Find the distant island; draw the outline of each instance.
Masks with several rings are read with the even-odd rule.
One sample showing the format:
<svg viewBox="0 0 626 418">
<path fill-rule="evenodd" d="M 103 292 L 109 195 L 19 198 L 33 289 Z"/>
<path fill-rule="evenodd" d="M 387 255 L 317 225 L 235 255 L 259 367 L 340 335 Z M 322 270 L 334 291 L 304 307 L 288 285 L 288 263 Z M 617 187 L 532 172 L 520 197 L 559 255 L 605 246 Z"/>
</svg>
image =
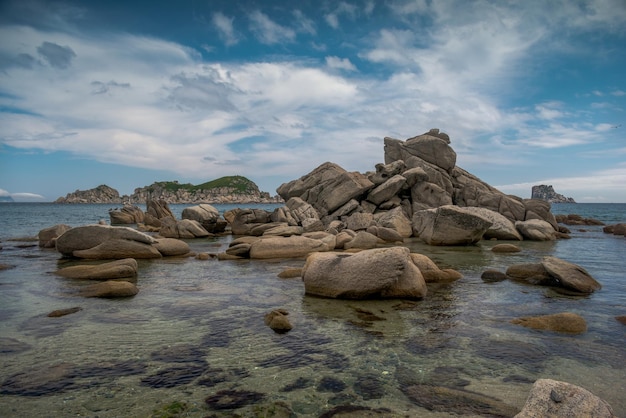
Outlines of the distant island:
<svg viewBox="0 0 626 418">
<path fill-rule="evenodd" d="M 8 196 L 0 196 L 0 202 L 14 202 L 14 199 L 10 196 L 6 195 Z"/>
<path fill-rule="evenodd" d="M 553 203 L 576 203 L 572 197 L 566 197 L 562 194 L 556 193 L 552 185 L 537 185 L 532 187 L 532 193 L 531 198 L 535 199 L 539 199 Z"/>
<path fill-rule="evenodd" d="M 120 196 L 117 190 L 106 185 L 101 185 L 95 188 L 83 191 L 78 190 L 63 197 L 59 197 L 54 203 L 97 203 L 120 204 L 143 204 L 149 199 L 160 199 L 172 204 L 199 203 L 281 203 L 282 199 L 278 196 L 273 197 L 267 192 L 262 192 L 254 182 L 242 176 L 228 176 L 197 185 L 193 185 L 189 183 L 182 184 L 177 181 L 170 181 L 156 182 L 150 185 L 135 189 L 133 194 Z"/>
</svg>

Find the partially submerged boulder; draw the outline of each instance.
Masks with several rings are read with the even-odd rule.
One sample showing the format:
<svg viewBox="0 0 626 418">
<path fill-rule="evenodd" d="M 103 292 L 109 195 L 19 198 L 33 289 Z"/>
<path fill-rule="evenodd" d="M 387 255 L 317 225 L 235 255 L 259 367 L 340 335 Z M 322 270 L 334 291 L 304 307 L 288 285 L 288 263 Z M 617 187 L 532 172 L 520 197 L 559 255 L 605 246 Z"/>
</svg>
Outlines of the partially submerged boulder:
<svg viewBox="0 0 626 418">
<path fill-rule="evenodd" d="M 109 280 L 104 282 L 98 283 L 92 285 L 84 286 L 79 292 L 80 296 L 87 297 L 109 298 L 130 297 L 135 295 L 139 292 L 137 286 L 132 283 L 125 281 L 117 281 Z"/>
<path fill-rule="evenodd" d="M 540 263 L 528 263 L 509 266 L 505 274 L 513 280 L 522 281 L 531 284 L 560 287 L 574 292 L 586 294 L 592 293 L 602 287 L 585 269 L 580 266 L 552 256 L 548 256 L 543 258 Z"/>
<path fill-rule="evenodd" d="M 608 403 L 587 390 L 581 387 L 565 382 L 558 381 L 550 379 L 538 379 L 532 386 L 531 391 L 521 412 L 514 416 L 517 418 L 526 418 L 549 417 L 560 418 L 579 417 L 612 418 L 616 417 L 611 407 Z"/>
<path fill-rule="evenodd" d="M 552 256 L 548 256 L 543 258 L 541 263 L 548 273 L 557 280 L 562 287 L 582 293 L 591 293 L 602 288 L 601 284 L 594 279 L 583 267 Z"/>
<path fill-rule="evenodd" d="M 132 258 L 126 258 L 118 260 L 99 264 L 79 265 L 62 268 L 56 271 L 55 274 L 65 278 L 78 279 L 105 280 L 128 278 L 133 278 L 137 276 L 138 265 L 136 260 Z"/>
<path fill-rule="evenodd" d="M 352 299 L 381 298 L 401 298 L 416 299 L 423 298 L 427 292 L 425 281 L 420 271 L 411 259 L 409 249 L 404 247 L 392 247 L 366 250 L 350 255 L 335 253 L 313 253 L 307 259 L 302 271 L 306 294 L 333 298 Z"/>
<path fill-rule="evenodd" d="M 74 254 L 78 251 L 91 249 L 101 244 L 111 240 L 124 241 L 150 246 L 156 241 L 148 235 L 131 228 L 125 227 L 118 227 L 102 225 L 88 225 L 71 228 L 56 239 L 56 249 L 65 256 L 81 256 Z M 127 255 L 120 258 L 132 257 L 133 256 Z M 121 257 L 111 257 L 115 259 Z"/>
<path fill-rule="evenodd" d="M 76 250 L 72 252 L 73 256 L 78 258 L 99 260 L 110 259 L 121 259 L 125 258 L 144 259 L 161 258 L 162 255 L 155 246 L 137 241 L 122 239 L 110 239 L 94 247 L 83 250 Z"/>
</svg>

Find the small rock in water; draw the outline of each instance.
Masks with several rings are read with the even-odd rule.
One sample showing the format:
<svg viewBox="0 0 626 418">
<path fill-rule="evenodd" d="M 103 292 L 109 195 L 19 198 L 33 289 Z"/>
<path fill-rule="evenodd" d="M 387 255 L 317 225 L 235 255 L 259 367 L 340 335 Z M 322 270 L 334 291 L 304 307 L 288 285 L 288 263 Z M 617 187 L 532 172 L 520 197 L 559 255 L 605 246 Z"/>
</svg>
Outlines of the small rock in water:
<svg viewBox="0 0 626 418">
<path fill-rule="evenodd" d="M 213 395 L 210 396 L 205 399 L 206 404 L 212 409 L 222 410 L 225 409 L 236 409 L 247 405 L 256 403 L 263 399 L 264 395 L 261 393 L 249 391 L 227 390 L 222 390 Z"/>
<path fill-rule="evenodd" d="M 285 309 L 276 309 L 266 314 L 264 320 L 265 324 L 269 326 L 273 330 L 277 333 L 284 333 L 294 328 L 287 317 L 288 313 Z"/>
<path fill-rule="evenodd" d="M 327 376 L 323 377 L 315 389 L 319 392 L 334 392 L 334 393 L 343 391 L 346 387 L 346 384 L 342 381 L 333 377 Z"/>
<path fill-rule="evenodd" d="M 80 307 L 72 307 L 74 308 L 69 308 L 61 309 L 50 312 L 47 316 L 50 317 L 61 317 L 70 314 L 75 313 L 83 309 Z"/>
<path fill-rule="evenodd" d="M 481 278 L 484 282 L 489 283 L 500 282 L 506 280 L 507 278 L 506 274 L 497 270 L 490 269 L 485 271 L 481 274 Z"/>
</svg>

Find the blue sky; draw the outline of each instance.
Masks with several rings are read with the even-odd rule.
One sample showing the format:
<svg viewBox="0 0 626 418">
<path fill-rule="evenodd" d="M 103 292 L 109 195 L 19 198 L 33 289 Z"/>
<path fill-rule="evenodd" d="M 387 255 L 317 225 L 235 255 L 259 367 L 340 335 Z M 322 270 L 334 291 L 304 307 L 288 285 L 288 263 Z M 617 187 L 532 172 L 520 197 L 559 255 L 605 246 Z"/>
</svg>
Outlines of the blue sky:
<svg viewBox="0 0 626 418">
<path fill-rule="evenodd" d="M 327 160 L 353 171 L 367 172 L 384 160 L 383 137 L 406 139 L 437 127 L 450 135 L 458 165 L 504 192 L 528 198 L 533 184 L 552 184 L 557 191 L 580 202 L 626 202 L 626 36 L 626 4 L 625 0 L 433 1 L 422 0 L 340 1 L 183 0 L 179 1 L 72 1 L 4 0 L 0 2 L 0 195 L 11 195 L 16 200 L 51 201 L 70 192 L 106 184 L 125 194 L 156 181 L 175 180 L 197 184 L 227 175 L 245 175 L 272 194 L 280 184 L 302 176 Z"/>
</svg>

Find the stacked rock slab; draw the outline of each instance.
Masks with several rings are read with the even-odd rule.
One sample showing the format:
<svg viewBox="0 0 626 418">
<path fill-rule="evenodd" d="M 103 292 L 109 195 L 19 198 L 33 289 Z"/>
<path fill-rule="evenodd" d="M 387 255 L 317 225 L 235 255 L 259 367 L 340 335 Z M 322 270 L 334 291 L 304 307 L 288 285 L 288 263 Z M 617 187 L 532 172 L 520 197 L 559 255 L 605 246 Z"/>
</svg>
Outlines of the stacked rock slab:
<svg viewBox="0 0 626 418">
<path fill-rule="evenodd" d="M 384 141 L 384 164 L 377 164 L 375 172 L 366 173 L 348 172 L 336 164 L 327 162 L 300 178 L 281 185 L 276 191 L 287 203 L 292 199 L 307 203 L 316 210 L 322 223 L 327 227 L 336 221 L 346 222 L 355 213 L 373 213 L 374 224 L 384 218 L 385 224 L 376 225 L 389 227 L 389 213 L 393 212 L 399 233 L 405 237 L 413 235 L 437 245 L 451 245 L 445 241 L 441 242 L 420 236 L 420 231 L 432 231 L 433 225 L 424 225 L 427 213 L 422 211 L 448 207 L 483 208 L 483 212 L 473 211 L 473 217 L 486 218 L 484 223 L 472 222 L 471 228 L 476 227 L 468 232 L 470 239 L 456 239 L 452 237 L 451 242 L 459 244 L 471 243 L 483 237 L 502 239 L 533 239 L 518 232 L 515 223 L 541 219 L 558 231 L 558 225 L 547 202 L 521 198 L 504 194 L 456 165 L 456 152 L 451 148 L 449 136 L 435 128 L 426 133 L 410 138 L 404 141 L 387 137 Z M 434 223 L 440 216 L 430 216 Z M 287 220 L 289 214 L 283 214 L 283 219 Z M 486 214 L 485 210 L 492 211 L 493 215 Z M 413 227 L 407 229 L 407 221 Z M 548 239 L 556 239 L 547 233 Z"/>
</svg>

